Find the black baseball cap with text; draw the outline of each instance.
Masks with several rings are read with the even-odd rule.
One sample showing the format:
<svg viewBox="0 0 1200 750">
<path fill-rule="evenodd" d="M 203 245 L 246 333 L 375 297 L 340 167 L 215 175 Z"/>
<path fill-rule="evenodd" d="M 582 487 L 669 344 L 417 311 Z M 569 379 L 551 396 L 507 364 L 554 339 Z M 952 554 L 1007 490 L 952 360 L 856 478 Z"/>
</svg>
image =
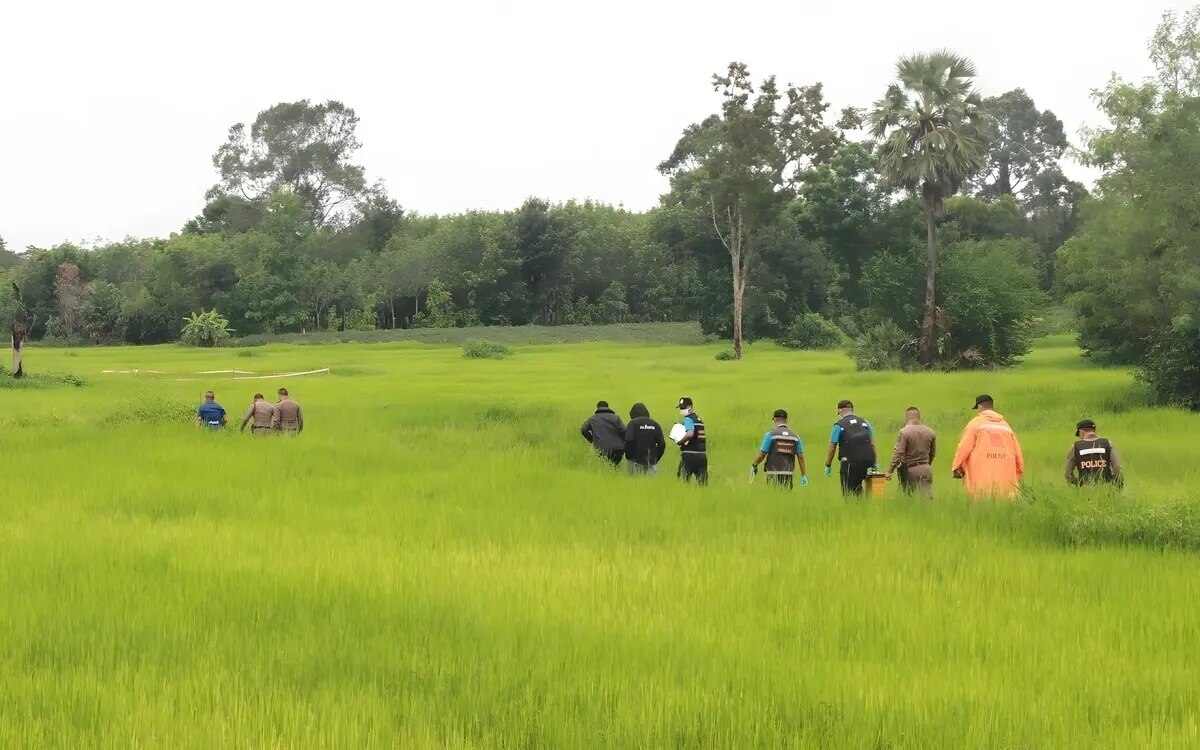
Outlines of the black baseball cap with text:
<svg viewBox="0 0 1200 750">
<path fill-rule="evenodd" d="M 1075 435 L 1078 437 L 1083 430 L 1095 430 L 1097 426 L 1094 420 L 1089 418 L 1084 419 L 1079 421 L 1076 426 Z"/>
</svg>

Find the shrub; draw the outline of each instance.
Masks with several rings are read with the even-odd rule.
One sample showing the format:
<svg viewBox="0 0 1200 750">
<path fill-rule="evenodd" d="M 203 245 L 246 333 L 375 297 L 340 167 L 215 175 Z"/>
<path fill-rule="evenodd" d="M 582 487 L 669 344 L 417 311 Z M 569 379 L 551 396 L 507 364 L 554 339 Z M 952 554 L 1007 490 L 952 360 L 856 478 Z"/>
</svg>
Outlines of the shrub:
<svg viewBox="0 0 1200 750">
<path fill-rule="evenodd" d="M 918 344 L 918 340 L 904 331 L 893 322 L 887 321 L 870 327 L 855 340 L 852 353 L 858 370 L 863 371 L 904 369 L 915 364 Z"/>
<path fill-rule="evenodd" d="M 1174 323 L 1170 329 L 1153 337 L 1146 356 L 1138 373 L 1138 377 L 1149 386 L 1154 398 L 1160 402 L 1192 410 L 1200 410 L 1200 332 L 1190 327 L 1188 320 L 1179 320 Z"/>
<path fill-rule="evenodd" d="M 834 349 L 846 345 L 846 336 L 834 323 L 815 313 L 807 313 L 794 319 L 777 341 L 780 345 L 788 348 L 813 350 L 820 349 Z"/>
<path fill-rule="evenodd" d="M 941 313 L 937 322 L 937 365 L 944 368 L 974 368 L 1010 365 L 1029 350 L 1034 332 L 1032 319 L 1045 303 L 1035 268 L 1039 248 L 1027 240 L 1002 239 L 983 241 L 962 241 L 948 245 L 940 255 L 938 298 Z M 865 266 L 863 281 L 874 318 L 896 322 L 913 339 L 919 338 L 924 289 L 923 250 L 913 249 L 904 254 L 880 253 Z"/>
<path fill-rule="evenodd" d="M 214 310 L 210 310 L 199 313 L 194 313 L 189 317 L 184 319 L 185 325 L 181 333 L 181 339 L 185 343 L 200 347 L 210 348 L 218 345 L 227 340 L 232 332 L 228 320 Z"/>
<path fill-rule="evenodd" d="M 714 357 L 715 360 L 720 361 L 732 361 L 735 359 L 734 354 L 730 351 L 725 350 L 717 353 Z"/>
<path fill-rule="evenodd" d="M 465 343 L 462 348 L 464 357 L 470 359 L 502 359 L 509 355 L 509 348 L 503 344 L 496 342 L 484 340 L 473 340 Z"/>
<path fill-rule="evenodd" d="M 13 379 L 7 367 L 0 365 L 0 389 L 41 389 L 61 387 L 71 387 L 80 388 L 86 386 L 86 380 L 76 375 L 68 373 L 26 373 L 22 379 Z"/>
</svg>

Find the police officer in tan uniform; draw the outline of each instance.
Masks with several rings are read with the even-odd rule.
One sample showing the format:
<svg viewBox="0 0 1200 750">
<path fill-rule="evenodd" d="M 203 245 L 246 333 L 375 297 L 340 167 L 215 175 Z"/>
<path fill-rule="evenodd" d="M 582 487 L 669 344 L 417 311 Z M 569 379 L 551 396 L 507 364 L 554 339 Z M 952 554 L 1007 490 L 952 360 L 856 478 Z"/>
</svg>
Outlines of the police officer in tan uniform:
<svg viewBox="0 0 1200 750">
<path fill-rule="evenodd" d="M 266 436 L 271 434 L 276 410 L 273 405 L 265 401 L 263 394 L 256 393 L 251 404 L 244 415 L 240 429 L 244 432 L 247 424 L 251 424 L 252 435 L 259 436 Z"/>
<path fill-rule="evenodd" d="M 275 412 L 273 423 L 274 429 L 285 434 L 297 435 L 303 430 L 304 424 L 301 406 L 290 398 L 286 388 L 280 388 L 278 392 L 279 400 L 275 405 Z"/>
<path fill-rule="evenodd" d="M 886 477 L 889 481 L 899 468 L 902 488 L 908 494 L 918 491 L 927 496 L 931 496 L 933 476 L 931 465 L 936 453 L 936 433 L 923 423 L 919 409 L 914 406 L 906 409 L 905 426 L 900 430 Z"/>
</svg>

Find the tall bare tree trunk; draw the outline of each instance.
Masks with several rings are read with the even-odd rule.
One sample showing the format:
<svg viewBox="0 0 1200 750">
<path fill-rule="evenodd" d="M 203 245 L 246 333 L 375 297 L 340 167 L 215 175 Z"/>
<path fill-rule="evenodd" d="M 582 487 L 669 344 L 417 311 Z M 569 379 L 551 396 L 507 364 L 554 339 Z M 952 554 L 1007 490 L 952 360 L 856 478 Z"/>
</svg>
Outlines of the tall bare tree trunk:
<svg viewBox="0 0 1200 750">
<path fill-rule="evenodd" d="M 742 328 L 745 290 L 748 273 L 748 262 L 743 225 L 742 209 L 739 204 L 736 210 L 727 206 L 725 212 L 728 235 L 722 232 L 714 199 L 710 195 L 710 205 L 714 227 L 721 242 L 730 254 L 733 286 L 733 319 L 732 324 L 733 356 L 736 361 L 742 358 Z"/>
<path fill-rule="evenodd" d="M 23 347 L 27 334 L 25 327 L 21 324 L 17 323 L 12 325 L 11 329 L 12 343 L 12 378 L 23 378 Z"/>
<path fill-rule="evenodd" d="M 745 270 L 740 252 L 736 255 L 731 252 L 733 293 L 733 319 L 732 323 L 733 355 L 735 360 L 740 360 L 742 356 L 742 330 L 745 284 Z"/>
<path fill-rule="evenodd" d="M 920 346 L 920 360 L 923 365 L 930 366 L 934 363 L 935 357 L 936 293 L 936 274 L 938 262 L 938 250 L 934 212 L 932 207 L 926 206 L 927 234 L 926 287 Z"/>
<path fill-rule="evenodd" d="M 389 307 L 391 319 L 391 329 L 394 330 L 396 329 L 396 322 L 395 301 L 394 297 L 389 296 Z"/>
</svg>

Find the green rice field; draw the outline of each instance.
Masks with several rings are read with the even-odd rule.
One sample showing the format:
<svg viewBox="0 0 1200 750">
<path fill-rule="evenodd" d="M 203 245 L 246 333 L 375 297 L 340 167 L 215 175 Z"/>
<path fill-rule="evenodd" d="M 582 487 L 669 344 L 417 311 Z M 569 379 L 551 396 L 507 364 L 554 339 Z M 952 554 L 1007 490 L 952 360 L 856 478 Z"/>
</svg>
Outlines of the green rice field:
<svg viewBox="0 0 1200 750">
<path fill-rule="evenodd" d="M 179 346 L 26 350 L 26 367 L 38 377 L 0 387 L 0 748 L 1200 748 L 1200 453 L 1192 443 L 1200 416 L 1152 407 L 1127 371 L 1088 366 L 1069 337 L 1051 337 L 1012 371 L 947 374 L 856 373 L 844 353 L 799 353 L 755 343 L 742 363 L 714 361 L 721 344 L 563 343 L 515 346 L 506 360 L 469 360 L 456 345 L 405 342 L 196 350 Z M 893 486 L 885 500 L 846 502 L 820 470 L 839 398 L 853 399 L 887 451 L 911 403 L 941 435 L 933 503 L 907 499 Z M 672 447 L 657 478 L 632 478 L 601 466 L 577 431 L 600 398 L 624 416 L 637 400 L 669 428 L 682 395 L 692 396 L 708 427 L 712 480 L 704 489 L 676 481 Z M 1020 502 L 970 503 L 950 476 L 949 458 L 979 392 L 989 392 L 1023 441 L 1029 480 Z M 206 388 L 239 420 L 255 390 L 270 394 L 283 384 L 305 408 L 306 431 L 296 439 L 201 433 L 190 422 Z M 1123 453 L 1129 480 L 1122 494 L 1067 488 L 1060 474 L 1077 419 L 1092 416 Z M 749 482 L 748 467 L 776 407 L 787 408 L 805 443 L 812 483 L 788 493 Z M 239 370 L 268 374 L 325 369 L 328 373 L 254 381 L 200 371 Z"/>
</svg>

